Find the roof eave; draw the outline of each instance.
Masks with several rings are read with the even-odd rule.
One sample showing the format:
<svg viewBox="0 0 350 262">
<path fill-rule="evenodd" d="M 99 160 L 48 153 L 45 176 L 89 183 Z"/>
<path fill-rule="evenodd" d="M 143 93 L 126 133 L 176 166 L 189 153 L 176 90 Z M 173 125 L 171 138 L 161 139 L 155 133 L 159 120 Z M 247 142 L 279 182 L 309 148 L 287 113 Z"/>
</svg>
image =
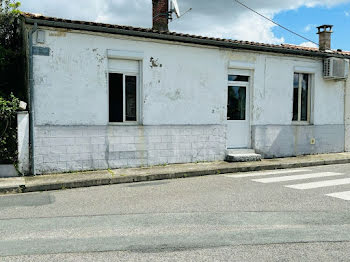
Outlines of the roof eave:
<svg viewBox="0 0 350 262">
<path fill-rule="evenodd" d="M 130 36 L 147 38 L 170 41 L 176 41 L 178 42 L 213 46 L 234 49 L 239 49 L 265 52 L 286 54 L 303 56 L 320 57 L 322 58 L 331 57 L 345 58 L 350 59 L 350 55 L 332 54 L 324 52 L 316 51 L 298 50 L 275 47 L 263 46 L 229 42 L 210 39 L 205 39 L 168 34 L 165 34 L 124 29 L 116 28 L 110 28 L 102 26 L 70 23 L 69 22 L 55 21 L 44 20 L 39 18 L 33 18 L 25 17 L 25 22 L 28 24 L 32 24 L 36 23 L 40 26 L 45 26 L 57 28 L 64 28 L 68 29 L 88 31 L 106 33 L 124 35 Z"/>
</svg>

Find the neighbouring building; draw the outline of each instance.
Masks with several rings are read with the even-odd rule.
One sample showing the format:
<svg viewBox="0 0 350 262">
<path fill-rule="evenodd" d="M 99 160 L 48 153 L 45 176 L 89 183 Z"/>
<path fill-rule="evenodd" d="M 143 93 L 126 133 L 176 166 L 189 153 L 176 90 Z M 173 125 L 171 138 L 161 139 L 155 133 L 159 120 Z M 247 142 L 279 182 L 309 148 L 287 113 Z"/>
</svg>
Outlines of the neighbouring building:
<svg viewBox="0 0 350 262">
<path fill-rule="evenodd" d="M 319 26 L 320 48 L 309 48 L 291 45 L 274 45 L 188 35 L 166 31 L 168 19 L 157 19 L 155 27 L 165 31 L 62 19 L 24 13 L 23 17 L 28 38 L 28 60 L 29 76 L 31 127 L 30 137 L 32 173 L 39 174 L 57 172 L 148 166 L 165 164 L 224 160 L 228 149 L 252 149 L 266 158 L 283 157 L 318 153 L 343 152 L 349 150 L 349 97 L 349 81 L 347 81 L 350 53 L 330 50 L 331 26 Z M 153 4 L 153 9 L 160 6 Z"/>
</svg>

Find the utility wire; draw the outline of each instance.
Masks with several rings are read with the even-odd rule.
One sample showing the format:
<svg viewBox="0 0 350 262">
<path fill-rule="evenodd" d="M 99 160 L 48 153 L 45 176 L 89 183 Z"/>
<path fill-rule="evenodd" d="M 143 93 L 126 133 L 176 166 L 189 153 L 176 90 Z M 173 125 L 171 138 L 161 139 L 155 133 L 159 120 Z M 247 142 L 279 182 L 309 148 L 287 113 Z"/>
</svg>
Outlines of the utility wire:
<svg viewBox="0 0 350 262">
<path fill-rule="evenodd" d="M 296 35 L 303 39 L 313 43 L 317 45 L 319 45 L 319 44 L 299 34 L 287 28 L 280 24 L 279 24 L 271 19 L 254 10 L 241 2 L 237 0 L 233 0 L 237 3 L 248 9 L 253 12 L 266 19 L 276 25 L 291 33 Z"/>
<path fill-rule="evenodd" d="M 179 17 L 177 18 L 172 19 L 174 18 L 172 18 L 169 22 L 169 23 L 174 22 L 172 21 L 177 20 L 181 18 L 187 14 L 188 12 L 192 11 L 192 8 L 190 8 Z"/>
</svg>

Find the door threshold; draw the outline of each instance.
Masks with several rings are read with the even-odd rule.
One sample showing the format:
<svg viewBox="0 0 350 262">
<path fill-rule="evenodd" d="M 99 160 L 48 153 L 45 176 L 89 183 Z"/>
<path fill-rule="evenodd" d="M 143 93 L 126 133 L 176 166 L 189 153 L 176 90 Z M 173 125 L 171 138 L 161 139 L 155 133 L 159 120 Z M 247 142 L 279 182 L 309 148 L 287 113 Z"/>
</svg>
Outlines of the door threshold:
<svg viewBox="0 0 350 262">
<path fill-rule="evenodd" d="M 227 150 L 239 150 L 248 149 L 248 150 L 253 148 L 243 147 L 227 147 Z"/>
</svg>

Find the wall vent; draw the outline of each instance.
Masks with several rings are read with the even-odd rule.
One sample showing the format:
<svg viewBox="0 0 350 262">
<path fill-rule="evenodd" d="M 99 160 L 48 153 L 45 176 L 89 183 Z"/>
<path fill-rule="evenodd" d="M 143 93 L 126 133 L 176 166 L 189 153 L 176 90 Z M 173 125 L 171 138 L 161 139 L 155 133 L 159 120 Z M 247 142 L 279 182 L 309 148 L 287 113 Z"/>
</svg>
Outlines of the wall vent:
<svg viewBox="0 0 350 262">
<path fill-rule="evenodd" d="M 325 80 L 326 79 L 345 79 L 348 77 L 349 71 L 349 61 L 345 59 L 337 58 L 328 58 L 324 60 L 323 72 Z"/>
</svg>

